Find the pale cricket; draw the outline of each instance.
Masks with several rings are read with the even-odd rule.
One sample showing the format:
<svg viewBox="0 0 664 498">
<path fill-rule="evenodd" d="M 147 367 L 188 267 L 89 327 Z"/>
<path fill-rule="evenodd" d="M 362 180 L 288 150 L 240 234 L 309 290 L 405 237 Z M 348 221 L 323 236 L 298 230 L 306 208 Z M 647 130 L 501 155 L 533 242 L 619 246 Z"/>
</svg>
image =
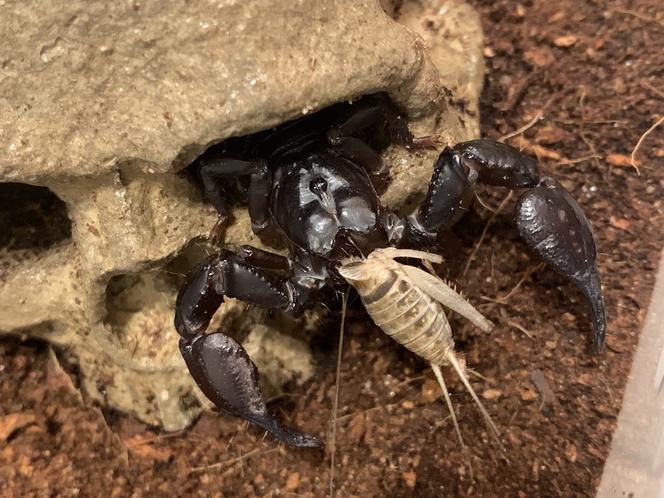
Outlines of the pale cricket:
<svg viewBox="0 0 664 498">
<path fill-rule="evenodd" d="M 502 450 L 499 431 L 466 377 L 463 366 L 455 354 L 451 328 L 443 306 L 457 312 L 484 332 L 490 332 L 494 325 L 458 293 L 432 272 L 431 263 L 442 263 L 442 256 L 416 250 L 386 248 L 373 250 L 366 259 L 350 258 L 342 262 L 338 272 L 358 293 L 368 313 L 376 325 L 396 341 L 429 363 L 443 392 L 461 447 L 465 447 L 454 409 L 440 367 L 448 364 L 452 366 L 477 405 L 486 423 Z M 409 258 L 422 260 L 431 273 L 416 267 L 398 262 L 395 258 Z"/>
</svg>

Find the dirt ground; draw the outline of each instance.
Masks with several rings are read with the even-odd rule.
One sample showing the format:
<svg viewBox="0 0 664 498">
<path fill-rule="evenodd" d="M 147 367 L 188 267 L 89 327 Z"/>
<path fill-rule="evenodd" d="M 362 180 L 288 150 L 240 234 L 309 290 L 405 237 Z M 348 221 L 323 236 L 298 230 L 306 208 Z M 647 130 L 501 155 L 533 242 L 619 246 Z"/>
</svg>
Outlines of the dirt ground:
<svg viewBox="0 0 664 498">
<path fill-rule="evenodd" d="M 351 310 L 345 337 L 333 483 L 338 496 L 510 496 L 592 496 L 598 486 L 649 297 L 663 240 L 664 124 L 646 136 L 636 154 L 639 176 L 629 157 L 641 135 L 664 114 L 664 11 L 659 0 L 625 1 L 474 1 L 485 26 L 487 78 L 481 109 L 484 136 L 498 137 L 526 125 L 540 112 L 543 117 L 511 142 L 540 157 L 545 171 L 561 180 L 579 201 L 594 226 L 608 314 L 608 349 L 602 357 L 589 354 L 590 328 L 580 294 L 556 274 L 530 257 L 511 222 L 509 205 L 498 215 L 479 205 L 445 239 L 446 272 L 497 326 L 492 335 L 482 335 L 460 320 L 454 320 L 458 349 L 477 373 L 472 380 L 502 434 L 507 453 L 502 455 L 462 386 L 452 382 L 453 396 L 468 451 L 462 452 L 428 366 L 370 326 L 360 308 Z M 0 340 L 0 496 L 327 496 L 330 486 L 330 452 L 289 449 L 237 419 L 205 413 L 191 429 L 165 435 L 131 419 L 87 405 L 44 344 L 5 339 Z M 282 418 L 309 432 L 325 436 L 332 407 L 336 365 L 336 338 L 316 346 L 319 363 L 315 379 L 272 406 Z M 486 206 L 498 206 L 507 192 L 483 189 L 478 193 Z M 486 235 L 462 281 L 461 273 L 486 226 Z"/>
</svg>

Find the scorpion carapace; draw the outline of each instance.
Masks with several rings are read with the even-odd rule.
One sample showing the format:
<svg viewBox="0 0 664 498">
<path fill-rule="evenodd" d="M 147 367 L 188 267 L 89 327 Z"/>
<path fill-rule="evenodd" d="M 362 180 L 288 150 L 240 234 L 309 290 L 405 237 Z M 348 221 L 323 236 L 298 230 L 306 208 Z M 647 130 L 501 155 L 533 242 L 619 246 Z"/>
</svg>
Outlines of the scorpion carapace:
<svg viewBox="0 0 664 498">
<path fill-rule="evenodd" d="M 606 323 L 591 228 L 577 203 L 562 186 L 549 177 L 540 175 L 537 162 L 507 145 L 490 140 L 474 140 L 444 148 L 436 162 L 426 196 L 415 214 L 403 218 L 381 205 L 374 184 L 388 171 L 379 152 L 390 143 L 408 148 L 431 146 L 432 140 L 413 138 L 402 115 L 385 95 L 368 96 L 354 103 L 338 104 L 317 113 L 253 135 L 232 139 L 209 149 L 191 165 L 201 182 L 206 196 L 219 213 L 219 222 L 211 232 L 215 238 L 227 213 L 227 202 L 246 202 L 255 234 L 271 226 L 280 230 L 289 244 L 290 256 L 282 256 L 248 246 L 222 250 L 209 257 L 190 273 L 178 296 L 174 324 L 181 337 L 180 347 L 190 372 L 204 393 L 222 410 L 255 423 L 289 445 L 306 447 L 323 445 L 319 439 L 285 427 L 269 414 L 260 392 L 257 369 L 243 348 L 220 330 L 205 334 L 210 321 L 226 296 L 298 316 L 337 290 L 348 285 L 337 269 L 348 256 L 361 258 L 380 248 L 421 248 L 434 243 L 441 231 L 456 222 L 466 210 L 476 182 L 525 191 L 517 207 L 516 220 L 520 234 L 531 249 L 581 289 L 588 301 L 593 319 L 596 350 L 601 350 L 605 339 Z"/>
</svg>

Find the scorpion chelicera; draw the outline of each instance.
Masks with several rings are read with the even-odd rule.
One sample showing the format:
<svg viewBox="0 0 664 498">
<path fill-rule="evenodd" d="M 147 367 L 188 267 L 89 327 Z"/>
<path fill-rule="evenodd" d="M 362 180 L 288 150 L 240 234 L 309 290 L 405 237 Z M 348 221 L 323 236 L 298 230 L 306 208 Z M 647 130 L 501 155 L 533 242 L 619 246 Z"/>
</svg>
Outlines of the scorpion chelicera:
<svg viewBox="0 0 664 498">
<path fill-rule="evenodd" d="M 259 384 L 258 370 L 242 346 L 221 330 L 205 333 L 211 320 L 226 296 L 252 304 L 298 316 L 348 286 L 347 276 L 363 257 L 383 248 L 423 248 L 434 244 L 440 232 L 455 223 L 467 209 L 475 183 L 525 190 L 516 206 L 516 221 L 520 235 L 534 252 L 580 288 L 588 303 L 593 324 L 595 349 L 601 350 L 605 341 L 606 321 L 596 258 L 596 251 L 590 224 L 572 196 L 554 179 L 541 175 L 536 161 L 506 144 L 486 139 L 471 140 L 444 149 L 436 161 L 427 193 L 415 214 L 402 218 L 380 203 L 375 186 L 385 179 L 387 171 L 380 152 L 391 144 L 408 148 L 431 147 L 431 137 L 414 138 L 403 116 L 385 94 L 366 96 L 355 103 L 340 103 L 313 114 L 253 135 L 229 139 L 208 149 L 191 166 L 209 200 L 220 214 L 211 236 L 217 237 L 231 202 L 246 202 L 254 232 L 259 234 L 271 227 L 280 229 L 289 245 L 290 255 L 286 257 L 246 245 L 212 254 L 189 273 L 176 301 L 175 326 L 180 336 L 180 349 L 193 378 L 217 408 L 258 425 L 289 445 L 303 447 L 323 446 L 321 440 L 284 425 L 268 412 Z M 377 301 L 388 293 L 394 281 L 375 284 L 370 295 L 362 295 L 363 303 Z"/>
</svg>

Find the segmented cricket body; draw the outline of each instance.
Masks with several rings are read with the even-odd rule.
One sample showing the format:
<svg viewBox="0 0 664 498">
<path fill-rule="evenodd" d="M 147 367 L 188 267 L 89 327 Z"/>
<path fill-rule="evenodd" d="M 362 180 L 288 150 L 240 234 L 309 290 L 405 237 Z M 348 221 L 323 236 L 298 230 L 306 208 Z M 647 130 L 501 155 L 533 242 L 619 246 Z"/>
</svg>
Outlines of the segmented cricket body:
<svg viewBox="0 0 664 498">
<path fill-rule="evenodd" d="M 361 297 L 365 307 L 375 323 L 389 336 L 416 354 L 433 364 L 440 365 L 446 363 L 446 357 L 454 347 L 450 326 L 441 305 L 424 293 L 421 289 L 410 284 L 407 275 L 399 268 L 387 269 L 383 270 L 384 282 L 368 292 L 362 292 Z"/>
<path fill-rule="evenodd" d="M 419 251 L 387 248 L 374 250 L 366 259 L 344 261 L 338 271 L 357 291 L 372 320 L 389 336 L 430 363 L 439 382 L 451 413 L 460 442 L 463 443 L 449 395 L 440 370 L 440 366 L 450 364 L 454 368 L 480 409 L 488 425 L 500 443 L 498 431 L 466 378 L 462 367 L 454 353 L 454 343 L 450 326 L 443 305 L 464 316 L 485 332 L 489 332 L 493 326 L 482 314 L 442 280 L 434 275 L 416 267 L 399 263 L 394 258 L 417 258 L 428 264 L 443 262 L 440 256 Z"/>
</svg>

